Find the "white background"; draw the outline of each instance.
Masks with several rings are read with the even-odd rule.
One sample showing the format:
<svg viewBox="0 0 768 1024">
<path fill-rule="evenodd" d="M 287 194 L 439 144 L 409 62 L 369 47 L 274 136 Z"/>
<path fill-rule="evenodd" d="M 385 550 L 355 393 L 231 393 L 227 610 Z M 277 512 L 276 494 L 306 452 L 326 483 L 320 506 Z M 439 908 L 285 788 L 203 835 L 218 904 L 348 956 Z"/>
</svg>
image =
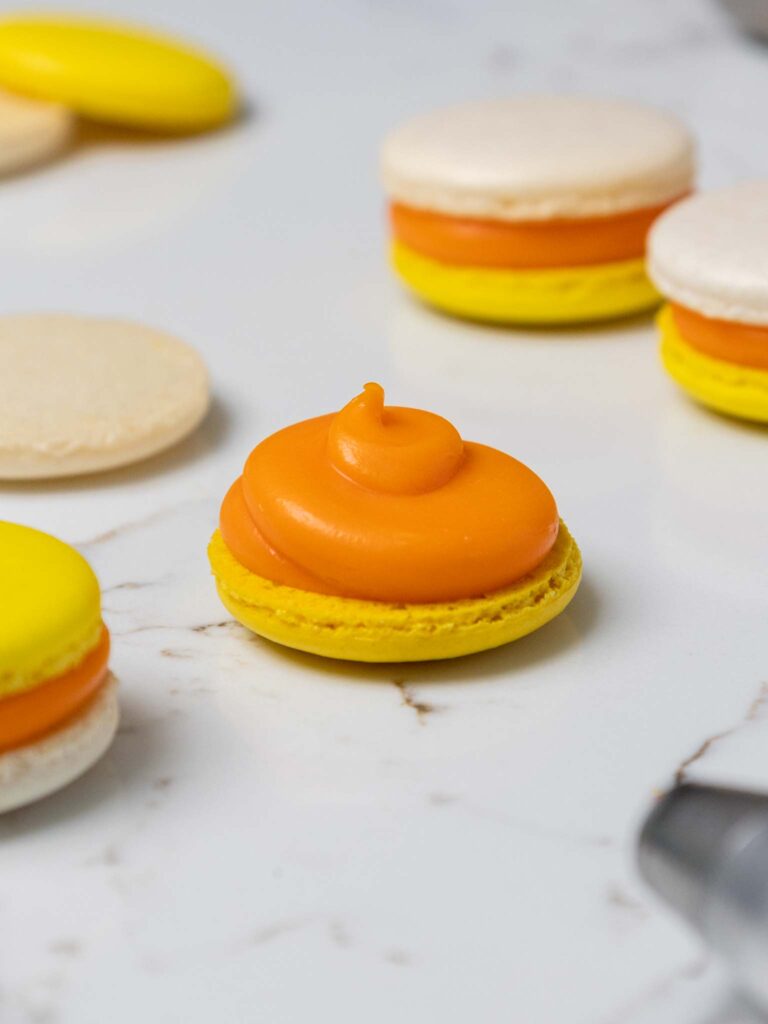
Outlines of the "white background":
<svg viewBox="0 0 768 1024">
<path fill-rule="evenodd" d="M 200 348 L 212 368 L 216 409 L 195 437 L 165 457 L 97 479 L 0 489 L 0 515 L 43 528 L 79 545 L 100 575 L 123 703 L 123 728 L 105 761 L 66 792 L 0 820 L 0 1018 L 4 1024 L 131 1024 L 147 1022 L 406 1024 L 728 1024 L 744 1018 L 697 941 L 647 894 L 634 871 L 633 833 L 654 795 L 696 751 L 689 775 L 758 785 L 768 783 L 766 433 L 704 413 L 681 396 L 660 370 L 651 318 L 599 329 L 536 333 L 485 329 L 440 318 L 411 302 L 388 274 L 376 145 L 399 118 L 437 104 L 524 90 L 585 90 L 643 98 L 672 108 L 689 122 L 701 141 L 702 185 L 766 174 L 768 52 L 738 36 L 715 5 L 702 0 L 491 3 L 426 0 L 338 0 L 334 3 L 128 0 L 104 8 L 198 38 L 232 64 L 252 113 L 235 129 L 192 140 L 147 142 L 95 131 L 58 163 L 0 185 L 0 307 L 3 311 L 56 310 L 130 317 L 172 331 Z M 281 425 L 338 408 L 370 378 L 383 382 L 391 402 L 430 408 L 452 419 L 467 438 L 500 446 L 527 462 L 549 483 L 585 557 L 585 581 L 576 602 L 556 623 L 509 648 L 457 662 L 404 668 L 340 665 L 282 651 L 228 623 L 208 575 L 205 548 L 222 495 L 255 442 Z"/>
</svg>

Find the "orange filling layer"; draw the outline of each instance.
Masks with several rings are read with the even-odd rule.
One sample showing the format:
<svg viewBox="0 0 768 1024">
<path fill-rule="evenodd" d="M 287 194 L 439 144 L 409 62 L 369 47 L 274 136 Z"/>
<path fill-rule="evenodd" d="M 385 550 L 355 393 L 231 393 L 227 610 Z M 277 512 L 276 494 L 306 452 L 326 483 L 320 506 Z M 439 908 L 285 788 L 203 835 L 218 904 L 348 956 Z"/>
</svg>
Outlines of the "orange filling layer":
<svg viewBox="0 0 768 1024">
<path fill-rule="evenodd" d="M 0 753 L 23 745 L 41 738 L 58 727 L 84 707 L 95 694 L 106 678 L 110 645 L 109 634 L 105 626 L 98 644 L 77 666 L 62 675 L 36 686 L 32 689 L 0 700 Z"/>
<path fill-rule="evenodd" d="M 396 238 L 417 253 L 445 264 L 516 269 L 556 268 L 598 264 L 640 258 L 644 254 L 646 235 L 652 223 L 671 203 L 609 216 L 578 219 L 558 219 L 543 221 L 509 221 L 462 218 L 396 204 L 390 206 L 391 226 Z"/>
<path fill-rule="evenodd" d="M 379 601 L 424 603 L 480 596 L 510 584 L 535 568 L 555 543 L 559 521 L 555 500 L 543 482 L 523 464 L 496 449 L 465 441 L 446 419 L 420 410 L 385 406 L 381 387 L 371 384 L 338 414 L 311 419 L 279 431 L 258 445 L 247 460 L 243 474 L 225 496 L 220 515 L 221 536 L 237 560 L 250 571 L 281 584 L 319 593 Z"/>
<path fill-rule="evenodd" d="M 768 326 L 721 320 L 706 317 L 685 307 L 672 303 L 671 308 L 677 329 L 687 344 L 708 356 L 728 362 L 768 371 Z"/>
</svg>

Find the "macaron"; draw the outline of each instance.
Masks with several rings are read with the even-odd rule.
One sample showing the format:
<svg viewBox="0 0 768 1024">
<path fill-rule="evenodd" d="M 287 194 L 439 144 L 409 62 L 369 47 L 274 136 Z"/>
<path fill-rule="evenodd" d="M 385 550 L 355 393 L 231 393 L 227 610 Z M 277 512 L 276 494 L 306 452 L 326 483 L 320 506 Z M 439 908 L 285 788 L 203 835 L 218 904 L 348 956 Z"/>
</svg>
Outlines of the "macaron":
<svg viewBox="0 0 768 1024">
<path fill-rule="evenodd" d="M 63 15 L 18 15 L 0 19 L 0 85 L 15 93 L 62 105 L 83 116 L 104 123 L 165 132 L 194 132 L 218 126 L 234 117 L 237 105 L 236 90 L 230 75 L 214 58 L 180 40 L 120 22 Z"/>
<path fill-rule="evenodd" d="M 70 111 L 58 104 L 47 103 L 0 91 L 0 175 L 7 175 L 45 163 L 66 149 L 72 133 L 74 118 Z"/>
<path fill-rule="evenodd" d="M 56 791 L 83 773 L 106 752 L 118 725 L 117 684 L 108 671 L 109 635 L 101 619 L 99 583 L 86 560 L 70 546 L 43 532 L 0 520 L 0 786 L 0 811 L 10 810 Z"/>
<path fill-rule="evenodd" d="M 644 249 L 648 229 L 659 214 L 691 190 L 694 179 L 694 148 L 690 134 L 678 119 L 662 110 L 629 101 L 581 96 L 523 95 L 516 97 L 464 104 L 415 117 L 392 132 L 382 145 L 381 172 L 390 204 L 393 266 L 406 285 L 425 302 L 449 314 L 489 322 L 543 324 L 593 321 L 633 314 L 653 307 L 659 299 L 645 272 Z"/>
<path fill-rule="evenodd" d="M 419 661 L 457 657 L 500 646 L 534 631 L 561 613 L 575 595 L 581 576 L 581 554 L 558 513 L 554 498 L 542 480 L 521 462 L 496 449 L 464 440 L 448 421 L 432 412 L 385 405 L 382 387 L 370 384 L 339 412 L 303 421 L 267 437 L 249 454 L 243 472 L 226 494 L 208 553 L 220 598 L 231 614 L 251 631 L 287 647 L 333 658 L 371 662 Z"/>
<path fill-rule="evenodd" d="M 768 422 L 768 181 L 755 181 L 697 195 L 682 202 L 659 219 L 649 237 L 649 271 L 655 283 L 668 301 L 659 315 L 663 364 L 676 383 L 697 401 L 721 413 L 751 421 Z"/>
<path fill-rule="evenodd" d="M 190 345 L 162 332 L 130 322 L 61 314 L 36 314 L 0 317 L 0 481 L 68 476 L 106 470 L 144 459 L 180 441 L 200 423 L 209 405 L 208 375 L 202 359 Z"/>
</svg>

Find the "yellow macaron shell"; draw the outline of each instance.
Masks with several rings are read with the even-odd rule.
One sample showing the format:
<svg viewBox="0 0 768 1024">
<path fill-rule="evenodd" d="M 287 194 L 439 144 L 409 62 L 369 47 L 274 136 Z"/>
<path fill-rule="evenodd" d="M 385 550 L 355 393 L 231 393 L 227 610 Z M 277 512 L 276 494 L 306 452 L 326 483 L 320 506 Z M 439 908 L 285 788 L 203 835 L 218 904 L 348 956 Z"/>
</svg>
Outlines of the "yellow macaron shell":
<svg viewBox="0 0 768 1024">
<path fill-rule="evenodd" d="M 395 269 L 403 280 L 418 296 L 431 305 L 453 315 L 490 322 L 543 324 L 573 323 L 620 317 L 652 308 L 659 303 L 659 295 L 645 273 L 644 259 L 568 268 L 526 270 L 513 270 L 447 265 L 423 256 L 399 242 L 392 245 L 392 261 Z"/>
<path fill-rule="evenodd" d="M 664 366 L 672 378 L 697 401 L 721 413 L 756 422 L 768 423 L 768 372 L 710 357 L 700 352 L 685 342 L 676 325 L 671 309 L 666 305 L 659 314 L 658 323 L 661 339 L 661 355 Z"/>
<path fill-rule="evenodd" d="M 0 698 L 29 689 L 74 667 L 98 644 L 102 631 L 99 584 L 87 561 L 70 546 L 38 530 L 0 520 Z"/>
<path fill-rule="evenodd" d="M 529 634 L 561 613 L 576 593 L 581 576 L 581 557 L 577 545 L 562 522 L 556 543 L 544 560 L 527 576 L 508 587 L 486 596 L 448 602 L 420 604 L 393 604 L 324 595 L 277 584 L 247 570 L 231 554 L 218 530 L 214 534 L 207 551 L 221 600 L 234 617 L 253 632 L 285 646 L 326 657 L 367 662 L 398 662 L 431 660 L 458 657 L 497 647 Z"/>
<path fill-rule="evenodd" d="M 236 97 L 233 82 L 224 69 L 208 56 L 173 39 L 116 22 L 66 17 L 33 17 L 17 16 L 0 20 L 0 83 L 11 90 L 32 97 L 60 103 L 88 117 L 103 122 L 150 129 L 182 132 L 200 130 L 228 121 L 235 113 Z"/>
</svg>

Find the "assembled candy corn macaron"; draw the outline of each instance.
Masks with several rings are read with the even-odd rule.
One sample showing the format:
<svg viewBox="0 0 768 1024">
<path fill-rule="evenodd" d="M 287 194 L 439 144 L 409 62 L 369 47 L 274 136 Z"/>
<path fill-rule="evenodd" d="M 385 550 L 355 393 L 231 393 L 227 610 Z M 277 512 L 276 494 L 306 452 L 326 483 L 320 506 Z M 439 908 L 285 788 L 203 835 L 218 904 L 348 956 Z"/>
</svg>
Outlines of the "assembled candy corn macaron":
<svg viewBox="0 0 768 1024">
<path fill-rule="evenodd" d="M 192 132 L 212 128 L 233 118 L 237 103 L 234 85 L 226 70 L 212 57 L 176 39 L 119 22 L 57 14 L 17 14 L 0 19 L 0 85 L 15 93 L 62 105 L 87 118 L 110 124 L 170 132 Z"/>
<path fill-rule="evenodd" d="M 649 237 L 649 269 L 654 282 L 669 301 L 659 316 L 662 358 L 667 371 L 684 390 L 701 403 L 717 411 L 748 420 L 768 422 L 768 180 L 747 183 L 691 197 L 660 218 Z"/>
<path fill-rule="evenodd" d="M 562 611 L 575 594 L 581 576 L 581 557 L 544 482 L 522 463 L 496 449 L 463 440 L 453 426 L 440 416 L 416 409 L 385 406 L 382 387 L 372 383 L 338 413 L 305 420 L 269 436 L 254 449 L 221 506 L 220 525 L 209 546 L 209 557 L 221 600 L 236 619 L 256 633 L 289 647 L 336 658 L 374 662 L 430 660 L 464 655 L 505 644 L 539 628 Z"/>
<path fill-rule="evenodd" d="M 630 314 L 652 307 L 659 299 L 644 270 L 644 248 L 647 231 L 660 212 L 691 190 L 694 177 L 694 148 L 688 130 L 669 113 L 633 102 L 577 96 L 525 95 L 507 99 L 471 103 L 426 114 L 405 123 L 387 138 L 382 149 L 382 176 L 390 202 L 394 265 L 401 278 L 423 300 L 448 313 L 485 321 L 545 324 L 596 320 Z"/>
<path fill-rule="evenodd" d="M 118 722 L 117 685 L 108 672 L 109 636 L 101 618 L 99 585 L 88 563 L 73 548 L 49 535 L 21 525 L 0 521 L 0 812 L 20 806 L 59 789 L 84 772 L 104 753 L 114 737 Z"/>
</svg>

